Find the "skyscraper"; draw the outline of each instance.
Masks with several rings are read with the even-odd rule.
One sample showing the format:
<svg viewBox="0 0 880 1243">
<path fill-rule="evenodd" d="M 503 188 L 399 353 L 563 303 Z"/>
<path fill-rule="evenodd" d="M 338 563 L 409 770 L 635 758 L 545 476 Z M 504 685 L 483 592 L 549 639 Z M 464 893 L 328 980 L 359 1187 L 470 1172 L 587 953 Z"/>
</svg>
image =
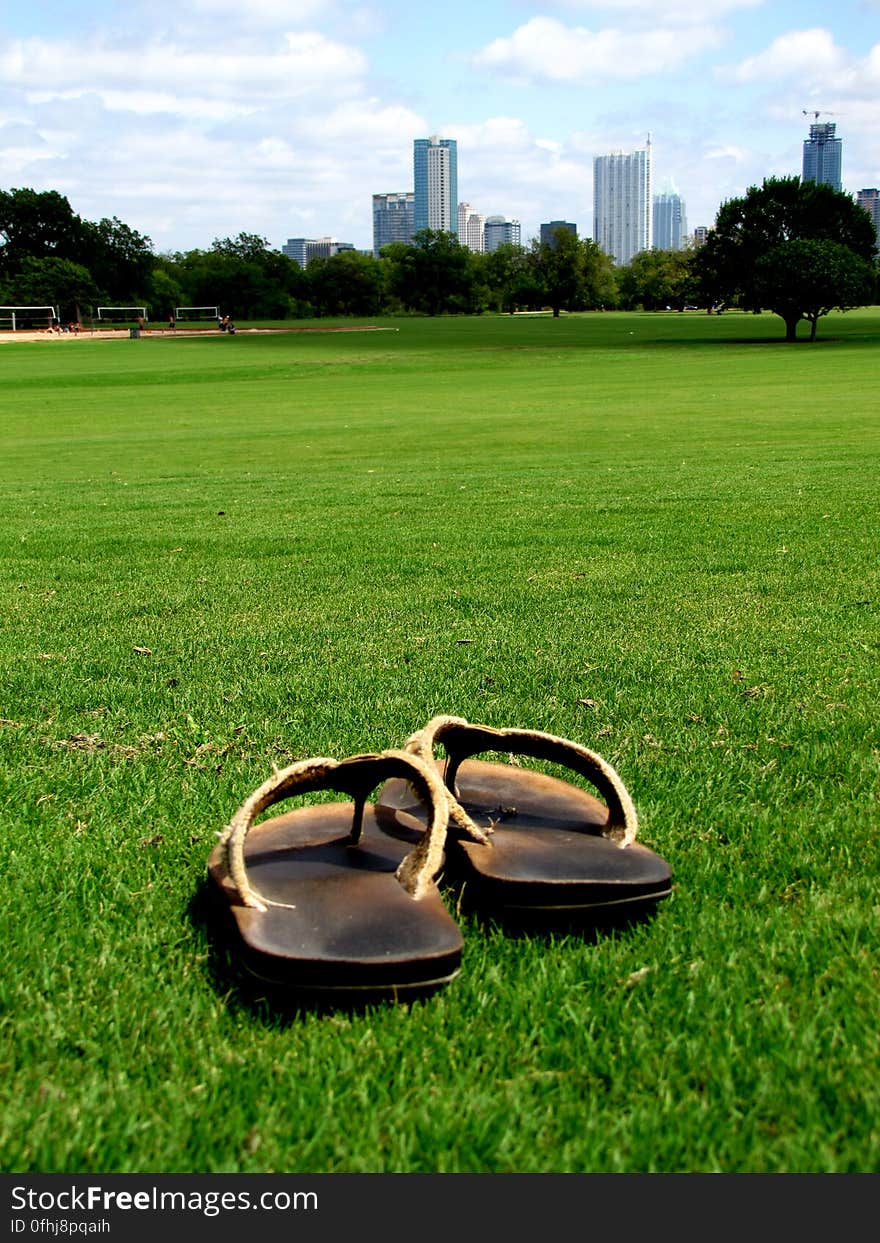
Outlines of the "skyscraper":
<svg viewBox="0 0 880 1243">
<path fill-rule="evenodd" d="M 556 230 L 564 230 L 577 235 L 577 227 L 575 223 L 561 220 L 556 220 L 540 224 L 539 237 L 540 243 L 555 248 L 557 240 L 556 235 Z"/>
<path fill-rule="evenodd" d="M 455 140 L 432 136 L 425 139 L 414 139 L 414 223 L 416 232 L 423 229 L 441 230 L 457 234 L 458 230 L 457 144 Z"/>
<path fill-rule="evenodd" d="M 856 193 L 856 203 L 863 208 L 871 218 L 874 225 L 878 249 L 880 249 L 880 191 L 876 188 L 865 188 Z"/>
<path fill-rule="evenodd" d="M 651 144 L 649 137 L 645 148 L 629 153 L 617 152 L 594 158 L 593 237 L 600 248 L 620 265 L 626 265 L 636 254 L 652 246 L 652 211 Z"/>
<path fill-rule="evenodd" d="M 411 243 L 414 230 L 414 193 L 406 192 L 374 194 L 372 198 L 373 208 L 373 255 L 378 258 L 382 247 L 393 242 Z"/>
<path fill-rule="evenodd" d="M 653 246 L 660 249 L 677 251 L 683 249 L 687 232 L 687 223 L 685 202 L 679 194 L 673 190 L 653 196 Z"/>
<path fill-rule="evenodd" d="M 355 250 L 354 244 L 346 242 L 341 242 L 331 236 L 314 239 L 300 238 L 288 239 L 281 249 L 283 253 L 293 260 L 302 268 L 306 268 L 313 258 L 328 258 L 345 251 Z"/>
<path fill-rule="evenodd" d="M 837 190 L 841 190 L 842 142 L 836 135 L 836 123 L 812 123 L 810 127 L 810 136 L 803 144 L 803 161 L 802 180 L 828 184 Z"/>
<path fill-rule="evenodd" d="M 475 253 L 482 253 L 484 248 L 484 234 L 485 216 L 476 212 L 470 203 L 463 202 L 458 204 L 458 238 L 460 244 Z"/>
<path fill-rule="evenodd" d="M 492 253 L 502 244 L 521 245 L 521 225 L 519 220 L 514 219 L 499 215 L 486 216 L 484 227 L 484 249 L 486 253 Z"/>
</svg>

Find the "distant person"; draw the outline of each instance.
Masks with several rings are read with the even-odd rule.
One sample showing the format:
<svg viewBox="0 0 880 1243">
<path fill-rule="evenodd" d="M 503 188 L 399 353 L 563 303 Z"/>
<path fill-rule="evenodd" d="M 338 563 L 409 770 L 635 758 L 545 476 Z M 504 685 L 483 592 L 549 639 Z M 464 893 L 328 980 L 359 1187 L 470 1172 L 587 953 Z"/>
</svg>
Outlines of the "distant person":
<svg viewBox="0 0 880 1243">
<path fill-rule="evenodd" d="M 169 330 L 175 330 L 176 325 L 175 324 L 175 318 L 172 312 L 169 316 L 168 324 Z"/>
<path fill-rule="evenodd" d="M 236 330 L 234 323 L 230 320 L 227 325 L 227 331 L 230 335 L 234 335 Z"/>
<path fill-rule="evenodd" d="M 138 314 L 136 322 L 139 331 L 143 331 L 145 326 L 144 318 L 142 314 Z"/>
</svg>

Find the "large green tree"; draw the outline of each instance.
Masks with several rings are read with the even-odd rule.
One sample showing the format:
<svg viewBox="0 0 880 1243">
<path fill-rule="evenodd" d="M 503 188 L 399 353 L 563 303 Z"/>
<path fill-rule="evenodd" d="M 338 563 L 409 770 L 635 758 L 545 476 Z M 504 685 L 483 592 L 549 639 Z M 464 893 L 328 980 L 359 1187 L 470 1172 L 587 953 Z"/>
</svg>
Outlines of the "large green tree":
<svg viewBox="0 0 880 1243">
<path fill-rule="evenodd" d="M 372 256 L 356 251 L 342 251 L 332 256 L 312 259 L 306 268 L 304 290 L 316 315 L 359 316 L 370 316 L 378 314 L 382 308 L 384 287 L 383 272 L 380 262 Z"/>
<path fill-rule="evenodd" d="M 726 302 L 754 311 L 769 309 L 782 316 L 786 325 L 786 340 L 795 341 L 797 323 L 815 312 L 816 305 L 835 306 L 860 305 L 851 300 L 861 282 L 855 270 L 839 252 L 824 251 L 825 256 L 835 255 L 833 271 L 845 279 L 837 297 L 825 279 L 818 290 L 785 265 L 799 255 L 809 262 L 812 273 L 819 275 L 814 261 L 818 252 L 784 250 L 797 242 L 829 243 L 845 249 L 854 259 L 873 265 L 876 240 L 871 219 L 850 196 L 827 185 L 790 177 L 766 179 L 761 187 L 752 186 L 743 197 L 723 203 L 705 246 L 697 252 L 696 271 L 703 303 L 710 307 Z"/>
<path fill-rule="evenodd" d="M 0 191 L 0 271 L 6 273 L 18 270 L 25 259 L 59 258 L 81 263 L 83 244 L 83 221 L 73 210 L 67 198 L 56 191 L 39 192 L 26 188 Z"/>
<path fill-rule="evenodd" d="M 542 291 L 532 263 L 530 251 L 515 243 L 501 243 L 495 250 L 476 257 L 483 304 L 497 311 L 503 311 L 512 314 L 520 307 L 532 308 L 541 304 Z"/>
<path fill-rule="evenodd" d="M 121 304 L 144 302 L 155 260 L 150 238 L 145 237 L 117 218 L 102 218 L 98 223 L 83 221 L 78 261 L 88 269 L 98 286 L 112 300 Z"/>
<path fill-rule="evenodd" d="M 616 286 L 612 262 L 595 242 L 589 239 L 581 239 L 569 229 L 556 229 L 552 241 L 533 240 L 530 257 L 536 281 L 543 293 L 544 304 L 550 306 L 555 317 L 563 310 L 575 311 L 613 306 L 616 301 Z"/>
<path fill-rule="evenodd" d="M 95 285 L 94 301 L 143 302 L 154 261 L 150 239 L 141 235 L 117 218 L 103 219 L 95 223 L 83 219 L 73 211 L 67 198 L 55 191 L 38 192 L 32 189 L 0 190 L 0 272 L 8 278 L 23 273 L 27 261 L 57 260 L 76 264 L 87 271 Z"/>
<path fill-rule="evenodd" d="M 22 306 L 55 306 L 62 321 L 81 321 L 85 308 L 94 307 L 99 297 L 99 292 L 89 271 L 81 265 L 65 258 L 51 257 L 25 257 L 15 271 L 0 281 L 0 299 L 5 305 Z"/>
<path fill-rule="evenodd" d="M 872 302 L 876 292 L 876 269 L 847 246 L 827 240 L 804 239 L 787 241 L 772 249 L 759 259 L 756 266 L 756 287 L 762 303 L 786 322 L 786 340 L 795 341 L 798 323 L 805 319 L 810 325 L 810 341 L 815 340 L 818 320 L 834 309 L 845 310 Z"/>
<path fill-rule="evenodd" d="M 443 313 L 469 313 L 478 309 L 478 287 L 476 266 L 470 251 L 461 245 L 454 234 L 441 230 L 424 229 L 415 234 L 411 245 L 392 243 L 381 251 L 387 265 L 389 293 L 405 307 L 431 316 Z"/>
<path fill-rule="evenodd" d="M 244 319 L 264 318 L 271 319 L 286 318 L 295 312 L 303 276 L 297 264 L 281 252 L 271 249 L 266 239 L 253 234 L 241 233 L 236 238 L 216 239 L 210 250 L 196 250 L 163 257 L 163 266 L 167 275 L 182 291 L 182 305 L 217 306 L 221 313 Z"/>
<path fill-rule="evenodd" d="M 693 280 L 691 270 L 693 251 L 676 251 L 654 248 L 635 255 L 618 273 L 618 283 L 621 304 L 624 309 L 641 309 L 653 311 L 669 308 L 682 311 L 693 295 Z"/>
</svg>

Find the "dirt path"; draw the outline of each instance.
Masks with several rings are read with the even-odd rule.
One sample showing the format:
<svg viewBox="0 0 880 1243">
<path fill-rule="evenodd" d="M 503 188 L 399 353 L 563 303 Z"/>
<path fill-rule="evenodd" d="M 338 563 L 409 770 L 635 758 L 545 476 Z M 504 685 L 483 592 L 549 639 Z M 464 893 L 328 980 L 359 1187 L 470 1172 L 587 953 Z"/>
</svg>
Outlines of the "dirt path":
<svg viewBox="0 0 880 1243">
<path fill-rule="evenodd" d="M 10 331 L 0 330 L 0 344 L 31 342 L 65 342 L 93 340 L 131 340 L 129 329 L 119 329 L 83 329 L 80 333 L 54 332 L 48 330 L 28 331 Z M 396 331 L 398 329 L 374 325 L 329 325 L 325 327 L 315 326 L 268 328 L 236 328 L 236 335 L 273 335 L 296 333 L 310 333 Z M 209 336 L 215 337 L 223 335 L 215 328 L 203 329 L 154 329 L 148 328 L 141 331 L 142 338 L 171 338 Z"/>
</svg>

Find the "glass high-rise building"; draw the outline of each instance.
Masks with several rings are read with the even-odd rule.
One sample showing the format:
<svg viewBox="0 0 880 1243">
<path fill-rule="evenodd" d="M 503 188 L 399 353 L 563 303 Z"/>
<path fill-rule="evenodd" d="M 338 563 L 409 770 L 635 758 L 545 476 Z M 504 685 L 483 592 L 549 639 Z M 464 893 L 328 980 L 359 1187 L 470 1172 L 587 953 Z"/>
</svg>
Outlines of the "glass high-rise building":
<svg viewBox="0 0 880 1243">
<path fill-rule="evenodd" d="M 651 248 L 653 233 L 651 158 L 651 143 L 649 138 L 645 148 L 629 153 L 612 153 L 594 158 L 593 239 L 603 251 L 621 265 L 627 264 L 636 254 Z"/>
<path fill-rule="evenodd" d="M 428 138 L 414 140 L 414 225 L 416 233 L 423 229 L 441 230 L 458 235 L 458 221 L 457 145 L 456 140 L 432 136 Z"/>
<path fill-rule="evenodd" d="M 373 210 L 373 255 L 378 258 L 382 247 L 393 242 L 411 243 L 414 231 L 414 194 L 408 191 L 394 193 L 374 194 L 372 198 Z"/>
<path fill-rule="evenodd" d="M 563 230 L 571 233 L 577 236 L 577 225 L 573 222 L 561 220 L 540 223 L 539 236 L 540 243 L 555 248 L 557 242 L 556 233 L 557 230 Z"/>
<path fill-rule="evenodd" d="M 658 249 L 678 251 L 684 248 L 687 232 L 687 223 L 685 202 L 677 192 L 665 192 L 653 196 L 653 232 L 652 245 Z"/>
<path fill-rule="evenodd" d="M 836 137 L 836 123 L 812 123 L 809 138 L 803 142 L 803 157 L 802 180 L 831 185 L 835 190 L 842 190 L 842 140 Z"/>
<path fill-rule="evenodd" d="M 484 227 L 484 249 L 486 253 L 493 253 L 502 244 L 521 245 L 521 225 L 519 220 L 499 215 L 486 216 Z"/>
</svg>

